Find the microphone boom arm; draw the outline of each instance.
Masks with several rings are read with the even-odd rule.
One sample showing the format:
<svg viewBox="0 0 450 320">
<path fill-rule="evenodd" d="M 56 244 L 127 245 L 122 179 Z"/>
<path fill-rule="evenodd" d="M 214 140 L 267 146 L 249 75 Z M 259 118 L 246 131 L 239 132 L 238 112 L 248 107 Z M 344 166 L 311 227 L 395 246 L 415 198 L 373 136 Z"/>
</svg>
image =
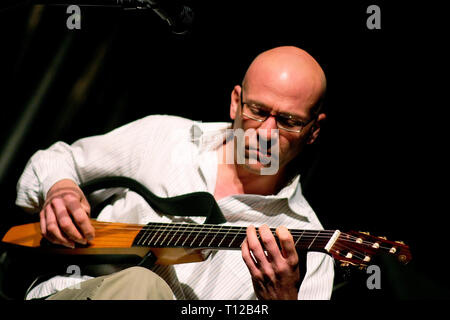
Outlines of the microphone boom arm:
<svg viewBox="0 0 450 320">
<path fill-rule="evenodd" d="M 67 5 L 90 6 L 113 7 L 121 8 L 126 10 L 135 9 L 151 9 L 163 20 L 167 22 L 174 34 L 183 34 L 187 33 L 193 19 L 193 13 L 192 9 L 173 0 L 89 0 L 7 0 L 1 0 L 0 11 L 19 4 L 44 5 Z"/>
</svg>

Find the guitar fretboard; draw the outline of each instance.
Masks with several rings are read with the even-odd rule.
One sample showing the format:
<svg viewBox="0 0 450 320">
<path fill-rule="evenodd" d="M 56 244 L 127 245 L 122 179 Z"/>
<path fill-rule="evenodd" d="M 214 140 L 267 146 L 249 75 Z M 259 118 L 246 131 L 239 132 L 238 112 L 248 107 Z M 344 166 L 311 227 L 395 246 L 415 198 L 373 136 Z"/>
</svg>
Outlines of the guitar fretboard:
<svg viewBox="0 0 450 320">
<path fill-rule="evenodd" d="M 133 242 L 133 246 L 141 246 L 157 248 L 160 247 L 181 247 L 198 248 L 221 249 L 227 249 L 234 250 L 239 249 L 246 236 L 246 227 L 240 227 L 220 225 L 200 224 L 170 223 L 151 223 L 143 227 Z M 290 229 L 295 244 L 298 249 L 317 251 L 322 251 L 330 240 L 335 231 L 327 230 L 298 230 Z M 271 228 L 272 233 L 278 241 L 276 234 L 275 229 Z"/>
</svg>

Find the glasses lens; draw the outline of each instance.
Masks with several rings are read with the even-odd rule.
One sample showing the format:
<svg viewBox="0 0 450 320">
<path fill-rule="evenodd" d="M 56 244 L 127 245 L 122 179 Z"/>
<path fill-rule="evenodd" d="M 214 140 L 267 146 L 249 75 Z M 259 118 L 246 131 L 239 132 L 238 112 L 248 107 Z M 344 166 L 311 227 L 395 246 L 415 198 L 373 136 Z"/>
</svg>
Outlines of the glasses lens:
<svg viewBox="0 0 450 320">
<path fill-rule="evenodd" d="M 271 111 L 258 106 L 244 103 L 243 108 L 243 114 L 248 117 L 254 120 L 264 121 L 271 115 Z M 274 117 L 276 117 L 278 128 L 294 132 L 300 132 L 304 125 L 302 121 L 295 119 L 291 117 L 287 117 L 282 115 L 278 115 Z"/>
<path fill-rule="evenodd" d="M 277 119 L 278 126 L 281 128 L 294 131 L 301 131 L 303 124 L 303 123 L 298 120 L 287 117 L 282 116 L 278 116 Z"/>
<path fill-rule="evenodd" d="M 255 118 L 259 120 L 264 120 L 270 115 L 270 111 L 262 109 L 262 108 L 256 106 L 245 104 L 244 105 L 244 113 L 251 117 Z"/>
</svg>

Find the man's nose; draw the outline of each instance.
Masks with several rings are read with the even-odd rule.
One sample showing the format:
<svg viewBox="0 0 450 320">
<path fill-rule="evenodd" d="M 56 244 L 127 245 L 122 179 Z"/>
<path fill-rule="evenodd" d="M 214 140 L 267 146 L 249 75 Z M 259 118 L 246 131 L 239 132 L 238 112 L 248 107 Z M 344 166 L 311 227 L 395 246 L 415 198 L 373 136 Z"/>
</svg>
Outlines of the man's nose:
<svg viewBox="0 0 450 320">
<path fill-rule="evenodd" d="M 275 139 L 274 143 L 275 142 L 278 134 L 278 130 L 276 118 L 272 115 L 271 115 L 259 126 L 258 130 L 257 130 L 259 138 L 266 142 L 267 144 L 267 149 L 270 149 L 272 140 L 273 137 Z"/>
<path fill-rule="evenodd" d="M 272 131 L 278 129 L 277 124 L 276 117 L 272 115 L 271 115 L 259 126 L 258 130 L 258 134 L 267 140 L 270 140 L 271 136 L 274 132 Z"/>
</svg>

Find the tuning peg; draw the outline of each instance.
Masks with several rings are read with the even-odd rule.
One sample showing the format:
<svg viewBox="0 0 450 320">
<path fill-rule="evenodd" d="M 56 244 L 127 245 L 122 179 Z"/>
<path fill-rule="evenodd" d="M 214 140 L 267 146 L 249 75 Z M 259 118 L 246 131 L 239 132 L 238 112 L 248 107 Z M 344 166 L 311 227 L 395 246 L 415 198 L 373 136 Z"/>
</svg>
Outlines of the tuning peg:
<svg viewBox="0 0 450 320">
<path fill-rule="evenodd" d="M 343 267 L 348 267 L 350 264 L 351 263 L 345 262 L 341 262 L 340 266 Z"/>
<path fill-rule="evenodd" d="M 368 232 L 361 231 L 359 232 L 366 235 L 370 235 L 370 233 Z"/>
<path fill-rule="evenodd" d="M 378 236 L 379 239 L 387 240 L 387 237 L 385 236 Z"/>
<path fill-rule="evenodd" d="M 400 244 L 404 245 L 406 244 L 402 241 L 395 241 L 395 242 Z"/>
</svg>

